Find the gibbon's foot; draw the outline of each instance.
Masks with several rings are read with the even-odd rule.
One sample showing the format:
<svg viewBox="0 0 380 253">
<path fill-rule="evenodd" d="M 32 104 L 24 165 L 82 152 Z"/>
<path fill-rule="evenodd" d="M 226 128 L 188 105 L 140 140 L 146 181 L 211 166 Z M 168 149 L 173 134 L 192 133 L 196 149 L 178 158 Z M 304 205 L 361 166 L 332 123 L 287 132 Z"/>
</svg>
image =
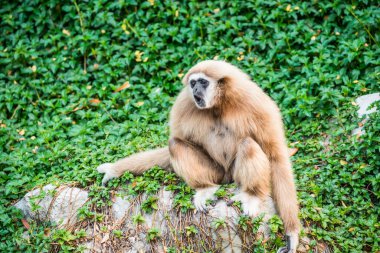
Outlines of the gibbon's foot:
<svg viewBox="0 0 380 253">
<path fill-rule="evenodd" d="M 287 233 L 286 237 L 287 245 L 286 247 L 282 247 L 279 249 L 278 249 L 277 253 L 296 253 L 296 249 L 298 245 L 298 233 L 294 232 L 289 232 L 291 233 Z"/>
<path fill-rule="evenodd" d="M 261 200 L 257 197 L 249 194 L 245 192 L 240 192 L 231 198 L 231 200 L 236 201 L 240 201 L 242 204 L 243 213 L 249 216 L 253 217 L 257 216 L 260 212 L 260 208 Z"/>
<path fill-rule="evenodd" d="M 207 202 L 207 200 L 214 200 L 217 198 L 214 196 L 215 192 L 219 189 L 219 186 L 214 186 L 210 187 L 199 189 L 196 190 L 196 194 L 194 196 L 193 202 L 195 207 L 197 211 L 204 212 L 207 210 L 206 204 Z"/>
<path fill-rule="evenodd" d="M 119 174 L 115 172 L 114 165 L 111 163 L 104 163 L 97 167 L 97 171 L 100 173 L 104 173 L 105 174 L 102 180 L 102 185 L 105 186 L 108 181 L 114 178 L 120 177 L 119 176 Z"/>
</svg>

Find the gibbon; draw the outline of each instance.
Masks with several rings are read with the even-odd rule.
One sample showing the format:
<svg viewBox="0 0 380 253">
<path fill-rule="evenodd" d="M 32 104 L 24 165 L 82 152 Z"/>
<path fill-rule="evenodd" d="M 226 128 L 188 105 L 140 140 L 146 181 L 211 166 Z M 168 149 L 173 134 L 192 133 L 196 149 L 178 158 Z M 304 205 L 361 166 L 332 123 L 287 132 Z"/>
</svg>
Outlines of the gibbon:
<svg viewBox="0 0 380 253">
<path fill-rule="evenodd" d="M 287 248 L 281 248 L 278 252 L 296 252 L 300 227 L 300 222 L 298 218 L 298 206 L 295 186 L 283 126 L 281 114 L 277 105 L 259 86 L 252 81 L 249 76 L 236 67 L 224 61 L 207 60 L 194 65 L 183 78 L 184 87 L 178 96 L 172 108 L 170 115 L 170 139 L 167 147 L 157 149 L 135 154 L 115 162 L 103 164 L 98 167 L 99 173 L 105 173 L 102 183 L 104 184 L 110 179 L 121 176 L 126 170 L 139 175 L 155 165 L 174 171 L 191 187 L 197 191 L 194 197 L 194 205 L 199 210 L 204 210 L 206 206 L 206 200 L 212 198 L 219 184 L 235 181 L 240 186 L 241 192 L 232 198 L 241 201 L 243 210 L 247 214 L 253 216 L 258 215 L 260 203 L 268 196 L 273 196 L 278 212 L 283 221 L 287 237 Z"/>
</svg>

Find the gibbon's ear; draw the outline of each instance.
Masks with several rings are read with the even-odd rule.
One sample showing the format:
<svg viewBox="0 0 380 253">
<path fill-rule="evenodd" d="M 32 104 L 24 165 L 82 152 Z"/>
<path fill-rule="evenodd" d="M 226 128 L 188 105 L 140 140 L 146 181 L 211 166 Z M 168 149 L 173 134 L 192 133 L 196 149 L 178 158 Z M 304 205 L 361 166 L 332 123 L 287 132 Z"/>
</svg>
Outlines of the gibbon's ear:
<svg viewBox="0 0 380 253">
<path fill-rule="evenodd" d="M 223 87 L 221 86 L 225 86 L 229 81 L 229 78 L 227 77 L 224 77 L 220 78 L 217 82 L 218 86 Z"/>
</svg>

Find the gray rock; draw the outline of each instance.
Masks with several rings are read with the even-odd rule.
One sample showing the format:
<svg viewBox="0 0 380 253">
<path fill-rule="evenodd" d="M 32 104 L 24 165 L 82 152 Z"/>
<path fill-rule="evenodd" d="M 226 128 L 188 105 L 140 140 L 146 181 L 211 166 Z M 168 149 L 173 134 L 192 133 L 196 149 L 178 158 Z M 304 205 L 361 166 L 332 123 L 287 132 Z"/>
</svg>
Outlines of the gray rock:
<svg viewBox="0 0 380 253">
<path fill-rule="evenodd" d="M 359 107 L 358 111 L 358 115 L 360 118 L 364 116 L 366 117 L 361 121 L 362 125 L 352 131 L 352 135 L 360 136 L 361 135 L 365 132 L 364 129 L 364 125 L 368 120 L 368 115 L 377 111 L 377 110 L 376 106 L 370 109 L 369 108 L 371 104 L 377 101 L 380 101 L 380 93 L 372 93 L 374 94 L 370 94 L 358 97 L 355 101 L 356 103 Z"/>
<path fill-rule="evenodd" d="M 376 112 L 377 108 L 375 107 L 371 109 L 369 109 L 370 105 L 375 102 L 380 100 L 380 93 L 372 93 L 374 94 L 370 94 L 358 97 L 355 102 L 356 102 L 359 107 L 358 113 L 359 117 L 370 114 L 374 112 Z"/>
<path fill-rule="evenodd" d="M 127 211 L 129 210 L 130 206 L 130 201 L 129 201 L 127 196 L 122 197 L 118 196 L 117 196 L 112 206 L 112 211 L 115 219 L 118 221 L 125 217 Z"/>
<path fill-rule="evenodd" d="M 83 206 L 88 199 L 88 192 L 75 187 L 57 187 L 50 184 L 40 189 L 34 190 L 28 193 L 18 202 L 14 205 L 22 211 L 26 218 L 42 221 L 50 221 L 62 226 L 76 223 L 77 219 L 77 212 L 79 208 Z"/>
<path fill-rule="evenodd" d="M 180 242 L 186 245 L 191 245 L 196 252 L 203 249 L 198 243 L 208 241 L 219 252 L 241 252 L 247 239 L 241 240 L 237 223 L 240 215 L 236 207 L 228 206 L 225 200 L 218 200 L 214 205 L 210 205 L 207 213 L 192 212 L 180 213 L 173 205 L 174 194 L 162 188 L 157 194 L 158 199 L 157 203 L 158 209 L 149 214 L 141 210 L 141 205 L 148 195 L 144 194 L 137 197 L 123 197 L 122 193 L 118 193 L 111 208 L 112 215 L 106 218 L 106 223 L 97 222 L 96 224 L 91 224 L 87 230 L 87 240 L 82 241 L 81 247 L 86 248 L 85 252 L 126 252 L 130 253 L 139 252 L 165 252 L 165 247 Z M 36 220 L 51 221 L 61 226 L 75 227 L 77 220 L 77 210 L 88 201 L 88 192 L 75 187 L 46 185 L 40 189 L 33 190 L 24 196 L 15 206 L 21 210 L 27 218 Z M 268 198 L 261 208 L 266 214 L 265 221 L 270 218 L 275 212 L 272 199 Z M 148 231 L 153 228 L 157 228 L 160 232 L 160 239 L 155 240 L 151 243 L 147 242 Z M 122 230 L 125 236 L 114 245 L 112 233 L 115 229 Z M 134 224 L 132 217 L 137 214 L 141 214 L 146 221 L 141 224 Z M 198 232 L 194 234 L 186 235 L 186 228 L 194 225 Z M 259 231 L 266 235 L 270 229 L 264 222 Z M 224 225 L 217 228 L 213 225 L 216 220 L 224 220 Z M 102 231 L 100 227 L 107 227 L 108 231 Z M 40 207 L 35 210 L 36 205 Z M 113 245 L 111 250 L 110 245 Z"/>
</svg>

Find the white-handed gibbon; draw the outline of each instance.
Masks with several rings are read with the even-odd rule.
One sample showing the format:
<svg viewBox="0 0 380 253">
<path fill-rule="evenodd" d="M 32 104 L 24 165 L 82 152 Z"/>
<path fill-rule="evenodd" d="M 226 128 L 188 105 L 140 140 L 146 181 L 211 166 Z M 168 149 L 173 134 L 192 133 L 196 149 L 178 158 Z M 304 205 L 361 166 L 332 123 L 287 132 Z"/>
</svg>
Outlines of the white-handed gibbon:
<svg viewBox="0 0 380 253">
<path fill-rule="evenodd" d="M 241 192 L 233 198 L 242 202 L 243 211 L 247 214 L 253 216 L 258 215 L 260 203 L 268 196 L 273 196 L 278 212 L 283 221 L 287 237 L 287 248 L 282 248 L 279 252 L 295 252 L 298 244 L 298 237 L 300 229 L 300 222 L 298 218 L 298 206 L 295 186 L 280 111 L 275 102 L 244 73 L 236 67 L 224 61 L 207 60 L 194 65 L 183 78 L 184 87 L 174 103 L 170 115 L 170 139 L 167 147 L 157 149 L 135 154 L 115 162 L 103 164 L 98 167 L 99 172 L 104 173 L 103 184 L 113 178 L 121 176 L 126 170 L 139 175 L 155 165 L 174 171 L 191 187 L 197 191 L 194 197 L 194 204 L 198 210 L 204 210 L 206 206 L 206 200 L 212 197 L 220 184 L 234 181 L 240 185 Z"/>
</svg>

